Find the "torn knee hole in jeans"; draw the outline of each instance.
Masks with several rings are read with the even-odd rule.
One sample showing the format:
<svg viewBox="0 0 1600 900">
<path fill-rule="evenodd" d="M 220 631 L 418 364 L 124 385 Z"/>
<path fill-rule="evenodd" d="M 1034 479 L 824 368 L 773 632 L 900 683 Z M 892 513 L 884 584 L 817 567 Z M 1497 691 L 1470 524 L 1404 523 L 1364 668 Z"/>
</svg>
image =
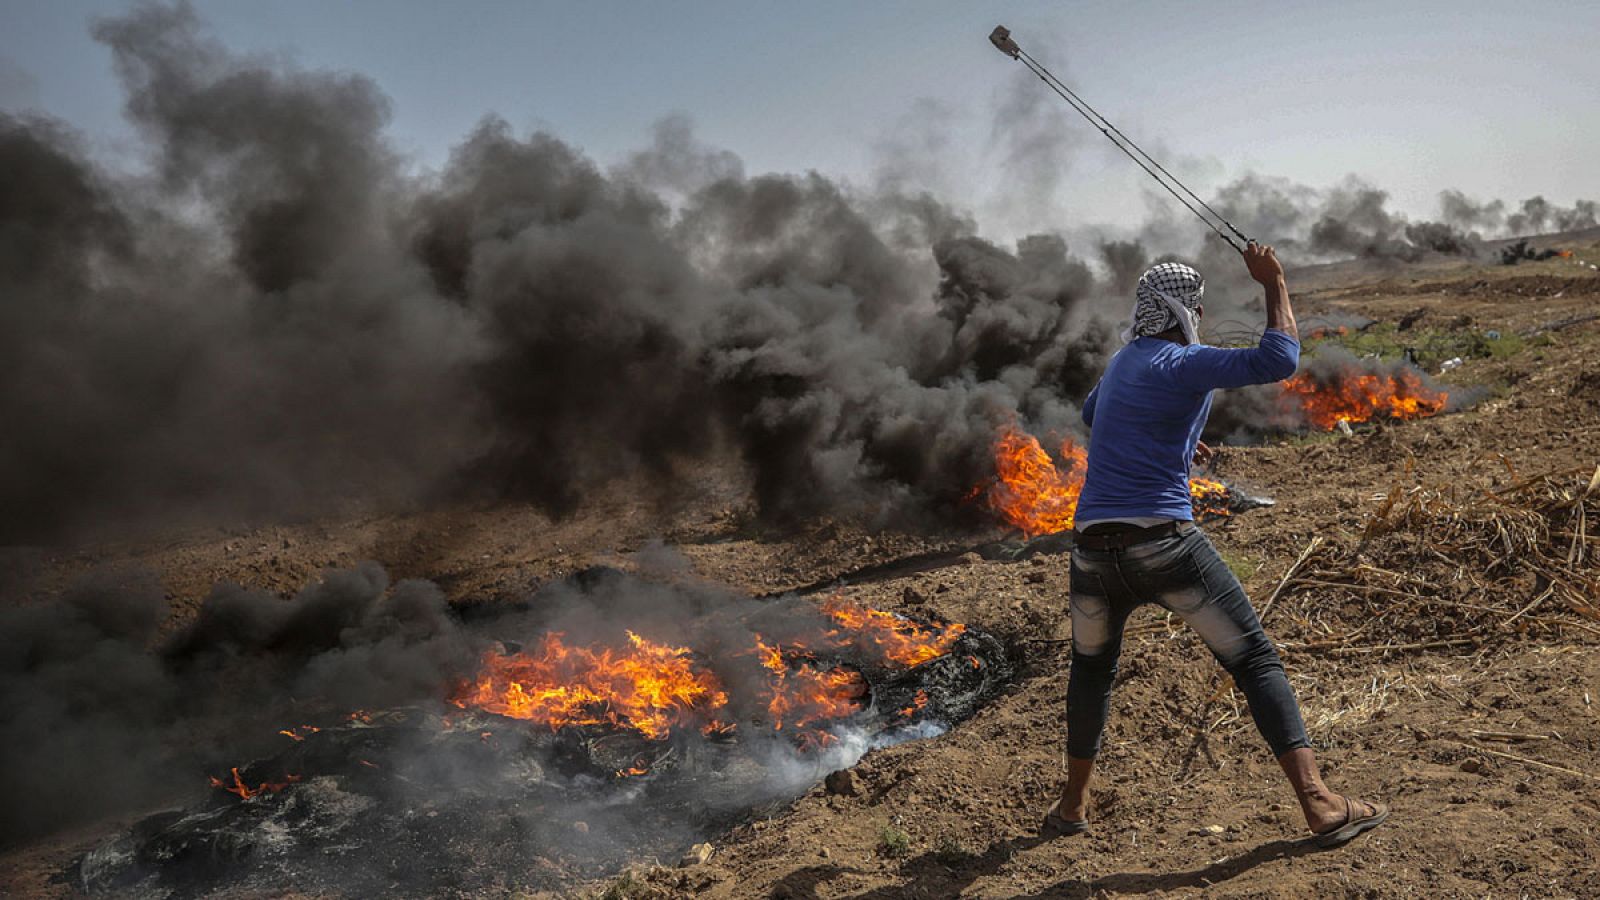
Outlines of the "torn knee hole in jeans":
<svg viewBox="0 0 1600 900">
<path fill-rule="evenodd" d="M 1202 584 L 1166 593 L 1161 596 L 1161 604 L 1175 613 L 1183 614 L 1196 612 L 1206 605 L 1209 598 L 1208 593 Z"/>
<path fill-rule="evenodd" d="M 1078 653 L 1093 655 L 1106 645 L 1109 637 L 1107 619 L 1109 603 L 1103 598 L 1074 593 L 1070 602 L 1073 646 Z"/>
</svg>

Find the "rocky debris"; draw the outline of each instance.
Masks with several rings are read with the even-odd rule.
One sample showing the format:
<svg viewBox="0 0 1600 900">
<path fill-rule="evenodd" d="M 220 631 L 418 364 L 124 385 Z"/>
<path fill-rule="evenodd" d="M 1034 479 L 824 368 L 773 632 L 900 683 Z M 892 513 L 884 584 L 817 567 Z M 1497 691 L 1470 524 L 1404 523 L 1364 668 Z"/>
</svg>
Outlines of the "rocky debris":
<svg viewBox="0 0 1600 900">
<path fill-rule="evenodd" d="M 713 852 L 713 846 L 708 842 L 702 842 L 691 846 L 678 861 L 678 867 L 683 868 L 703 864 L 709 860 Z"/>
<path fill-rule="evenodd" d="M 842 796 L 857 796 L 861 793 L 860 779 L 852 769 L 841 769 L 827 775 L 824 781 L 825 788 L 831 794 Z"/>
</svg>

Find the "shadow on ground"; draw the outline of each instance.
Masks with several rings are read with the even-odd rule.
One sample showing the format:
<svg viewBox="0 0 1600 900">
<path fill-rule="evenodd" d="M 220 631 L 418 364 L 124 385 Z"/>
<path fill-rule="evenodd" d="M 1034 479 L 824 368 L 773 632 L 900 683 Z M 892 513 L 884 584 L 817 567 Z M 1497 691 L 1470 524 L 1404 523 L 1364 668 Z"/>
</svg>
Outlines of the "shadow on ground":
<svg viewBox="0 0 1600 900">
<path fill-rule="evenodd" d="M 1066 880 L 1017 898 L 1088 898 L 1105 892 L 1135 894 L 1159 893 L 1184 888 L 1204 888 L 1232 879 L 1262 864 L 1281 859 L 1321 852 L 1322 848 L 1305 839 L 1271 841 L 1235 856 L 1190 871 L 1121 873 L 1085 880 Z M 955 896 L 981 878 L 997 874 L 1013 856 L 1048 842 L 1041 837 L 1024 837 L 992 844 L 984 853 L 953 858 L 948 851 L 931 851 L 907 861 L 900 872 L 907 882 L 852 895 L 855 900 L 906 900 Z M 818 887 L 851 871 L 835 865 L 809 866 L 790 873 L 774 885 L 770 896 L 800 900 L 819 897 Z M 1060 838 L 1062 851 L 1069 852 L 1071 838 Z"/>
</svg>

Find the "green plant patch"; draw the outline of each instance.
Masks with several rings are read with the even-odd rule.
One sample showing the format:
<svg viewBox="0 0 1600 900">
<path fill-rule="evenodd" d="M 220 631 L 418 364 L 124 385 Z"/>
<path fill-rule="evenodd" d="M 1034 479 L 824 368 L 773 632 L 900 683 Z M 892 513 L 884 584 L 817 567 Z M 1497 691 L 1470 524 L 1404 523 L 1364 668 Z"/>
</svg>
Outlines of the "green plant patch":
<svg viewBox="0 0 1600 900">
<path fill-rule="evenodd" d="M 904 831 L 887 825 L 880 829 L 878 850 L 881 855 L 891 858 L 902 858 L 908 855 L 910 851 L 910 835 Z"/>
</svg>

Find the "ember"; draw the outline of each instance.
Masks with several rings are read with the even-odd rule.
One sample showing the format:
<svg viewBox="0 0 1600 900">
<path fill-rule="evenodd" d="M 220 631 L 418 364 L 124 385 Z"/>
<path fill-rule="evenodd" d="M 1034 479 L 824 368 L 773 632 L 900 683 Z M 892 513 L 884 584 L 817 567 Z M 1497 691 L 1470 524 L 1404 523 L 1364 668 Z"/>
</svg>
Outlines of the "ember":
<svg viewBox="0 0 1600 900">
<path fill-rule="evenodd" d="M 261 782 L 253 789 L 247 786 L 240 774 L 238 767 L 232 767 L 231 772 L 232 784 L 213 776 L 209 778 L 210 785 L 236 795 L 245 800 L 267 793 L 275 793 L 283 790 L 289 786 L 302 780 L 299 775 L 286 775 L 281 782 Z"/>
<path fill-rule="evenodd" d="M 899 710 L 899 715 L 903 717 L 909 717 L 915 714 L 919 710 L 926 706 L 928 699 L 927 693 L 923 690 L 919 690 L 915 696 L 911 704 Z"/>
<path fill-rule="evenodd" d="M 1305 335 L 1305 340 L 1320 340 L 1335 337 L 1342 337 L 1350 334 L 1350 327 L 1341 325 L 1339 326 L 1321 326 L 1313 329 Z"/>
<path fill-rule="evenodd" d="M 1006 426 L 994 444 L 996 479 L 987 490 L 986 498 L 990 507 L 1029 538 L 1067 531 L 1073 527 L 1076 505 L 1083 486 L 1087 457 L 1087 450 L 1069 438 L 1061 443 L 1059 464 L 1045 451 L 1037 439 L 1014 426 Z M 1230 488 L 1218 480 L 1193 477 L 1190 482 L 1190 492 L 1196 514 L 1204 516 L 1231 515 L 1235 499 Z"/>
<path fill-rule="evenodd" d="M 1406 420 L 1432 416 L 1443 410 L 1448 402 L 1448 392 L 1427 387 L 1418 371 L 1403 368 L 1387 374 L 1363 372 L 1353 367 L 1342 367 L 1330 375 L 1299 374 L 1282 383 L 1283 401 L 1294 408 L 1311 426 L 1324 431 L 1336 428 L 1340 422 L 1354 424 L 1376 419 Z"/>
</svg>

